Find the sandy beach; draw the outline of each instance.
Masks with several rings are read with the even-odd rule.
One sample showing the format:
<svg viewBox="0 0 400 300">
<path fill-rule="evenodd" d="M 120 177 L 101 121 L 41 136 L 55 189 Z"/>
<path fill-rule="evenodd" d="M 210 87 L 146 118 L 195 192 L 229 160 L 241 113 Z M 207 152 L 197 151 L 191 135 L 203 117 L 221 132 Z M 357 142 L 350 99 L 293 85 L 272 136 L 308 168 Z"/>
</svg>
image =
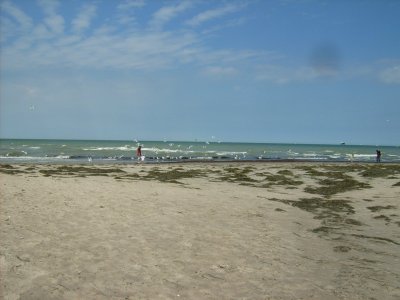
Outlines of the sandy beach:
<svg viewBox="0 0 400 300">
<path fill-rule="evenodd" d="M 1 280 L 0 295 L 6 300 L 23 299 L 400 299 L 400 164 L 304 163 L 208 163 L 101 165 L 50 165 L 40 164 L 0 165 L 0 260 Z"/>
</svg>

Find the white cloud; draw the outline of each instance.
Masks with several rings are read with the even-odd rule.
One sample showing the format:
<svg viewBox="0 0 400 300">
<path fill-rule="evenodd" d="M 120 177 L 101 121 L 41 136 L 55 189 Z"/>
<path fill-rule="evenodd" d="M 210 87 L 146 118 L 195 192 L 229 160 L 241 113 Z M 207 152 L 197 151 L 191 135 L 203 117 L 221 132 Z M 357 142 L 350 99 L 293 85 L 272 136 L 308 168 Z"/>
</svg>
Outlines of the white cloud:
<svg viewBox="0 0 400 300">
<path fill-rule="evenodd" d="M 159 69 L 184 63 L 182 56 L 186 49 L 192 48 L 197 43 L 196 36 L 189 34 L 184 35 L 162 32 L 149 32 L 143 33 L 139 32 L 128 36 L 108 28 L 108 30 L 101 30 L 87 37 L 79 37 L 75 35 L 64 35 L 54 40 L 38 40 L 35 45 L 30 47 L 18 48 L 15 45 L 3 48 L 2 55 L 5 61 L 3 68 L 31 68 L 47 66 L 59 68 L 72 67 L 124 69 Z M 40 34 L 46 35 L 46 29 L 42 27 L 43 32 Z M 35 32 L 37 37 L 39 32 Z"/>
<path fill-rule="evenodd" d="M 0 42 L 2 43 L 6 41 L 6 40 L 14 35 L 16 31 L 16 27 L 14 22 L 13 22 L 9 19 L 2 16 L 0 19 Z M 1 12 L 1 7 L 0 10 Z"/>
<path fill-rule="evenodd" d="M 88 4 L 83 7 L 81 11 L 78 15 L 72 22 L 72 27 L 73 31 L 78 32 L 80 32 L 88 28 L 89 28 L 90 24 L 91 21 L 96 14 L 96 6 L 93 4 Z"/>
<path fill-rule="evenodd" d="M 135 10 L 141 8 L 145 6 L 145 1 L 143 0 L 125 0 L 117 5 L 117 14 L 118 22 L 125 25 L 133 23 L 136 19 L 134 14 Z"/>
<path fill-rule="evenodd" d="M 207 28 L 201 32 L 205 33 L 203 34 L 208 34 L 215 33 L 222 30 L 235 27 L 241 26 L 245 24 L 246 22 L 246 18 L 242 17 L 239 18 L 230 20 L 224 23 L 216 25 L 216 26 L 209 28 Z"/>
<path fill-rule="evenodd" d="M 53 36 L 52 34 L 44 24 L 38 24 L 34 29 L 32 33 L 32 37 L 33 37 L 38 41 L 51 38 Z"/>
<path fill-rule="evenodd" d="M 38 2 L 41 7 L 43 10 L 46 16 L 44 20 L 45 25 L 46 24 L 50 31 L 56 34 L 61 34 L 64 30 L 64 19 L 61 15 L 57 14 L 57 10 L 60 4 L 59 1 L 53 0 L 39 0 Z"/>
<path fill-rule="evenodd" d="M 157 30 L 151 27 L 146 30 L 132 30 L 132 27 L 125 26 L 121 27 L 112 22 L 119 22 L 118 18 L 122 9 L 134 9 L 142 7 L 144 1 L 129 1 L 121 2 L 116 8 L 115 15 L 110 17 L 101 27 L 94 27 L 90 24 L 96 15 L 97 7 L 93 3 L 84 5 L 78 15 L 69 23 L 70 27 L 64 30 L 64 18 L 56 12 L 61 8 L 58 1 L 40 0 L 40 6 L 45 14 L 45 19 L 34 23 L 22 10 L 7 1 L 8 9 L 23 23 L 32 28 L 25 32 L 12 35 L 12 43 L 3 43 L 1 56 L 3 69 L 30 69 L 40 67 L 63 68 L 99 68 L 142 70 L 149 69 L 153 70 L 190 64 L 200 69 L 209 66 L 208 73 L 233 74 L 235 70 L 224 67 L 219 69 L 211 66 L 229 66 L 256 60 L 269 54 L 260 51 L 244 50 L 215 49 L 205 46 L 203 36 L 194 31 L 171 30 L 167 31 L 161 30 L 163 25 L 177 17 L 191 7 L 195 2 L 180 2 L 174 6 L 164 6 L 149 16 L 149 25 L 156 26 Z M 92 31 L 86 35 L 79 34 L 84 30 L 92 27 Z"/>
<path fill-rule="evenodd" d="M 130 9 L 143 7 L 145 5 L 145 1 L 143 0 L 126 0 L 124 1 L 123 1 L 117 5 L 117 9 L 120 10 L 130 10 Z"/>
<path fill-rule="evenodd" d="M 236 5 L 230 4 L 216 9 L 214 9 L 208 10 L 197 15 L 188 21 L 187 20 L 187 24 L 193 26 L 197 26 L 205 22 L 209 21 L 213 19 L 222 17 L 223 16 L 228 14 L 233 13 L 243 8 L 243 5 Z"/>
<path fill-rule="evenodd" d="M 110 21 L 99 27 L 95 27 L 86 35 L 79 35 L 82 31 L 91 27 L 91 23 L 96 14 L 96 6 L 92 4 L 87 4 L 70 24 L 71 28 L 57 34 L 53 31 L 58 25 L 61 30 L 61 19 L 57 22 L 57 2 L 41 1 L 42 9 L 56 21 L 45 24 L 41 22 L 34 25 L 34 29 L 26 34 L 15 36 L 13 43 L 2 46 L 2 69 L 24 69 L 29 70 L 42 67 L 57 68 L 115 69 L 136 70 L 154 70 L 166 68 L 178 68 L 184 65 L 190 65 L 200 70 L 205 74 L 215 76 L 233 76 L 241 72 L 256 72 L 258 80 L 267 80 L 279 83 L 290 82 L 296 80 L 309 80 L 318 76 L 311 69 L 301 68 L 293 70 L 279 66 L 268 65 L 257 70 L 256 66 L 274 61 L 281 56 L 272 52 L 247 49 L 216 49 L 209 46 L 204 42 L 204 36 L 194 30 L 188 30 L 184 34 L 182 30 L 161 31 L 162 25 L 176 17 L 191 7 L 194 2 L 182 2 L 174 6 L 163 7 L 150 16 L 150 24 L 161 30 L 133 30 L 127 26 L 119 27 Z M 196 16 L 196 25 L 216 17 L 235 11 L 243 6 L 228 5 L 223 8 L 208 11 Z M 122 2 L 116 12 L 117 18 L 120 9 L 135 9 L 141 6 L 144 2 Z M 25 14 L 15 7 L 21 17 Z M 118 20 L 111 17 L 109 20 Z"/>
<path fill-rule="evenodd" d="M 183 12 L 192 6 L 192 3 L 188 1 L 184 1 L 174 6 L 166 6 L 161 8 L 153 14 L 153 18 L 150 22 L 150 25 L 154 28 L 159 28 L 161 27 L 177 16 L 178 14 Z"/>
<path fill-rule="evenodd" d="M 379 77 L 382 82 L 389 84 L 400 84 L 400 65 L 395 65 L 397 66 L 394 66 L 387 68 L 380 72 Z"/>
<path fill-rule="evenodd" d="M 42 8 L 46 15 L 52 15 L 56 13 L 57 8 L 59 7 L 60 3 L 58 0 L 38 0 L 38 3 Z"/>
<path fill-rule="evenodd" d="M 64 20 L 62 16 L 58 15 L 52 15 L 48 17 L 45 20 L 46 25 L 55 33 L 62 33 L 64 30 Z"/>
<path fill-rule="evenodd" d="M 10 1 L 0 2 L 0 10 L 2 13 L 2 18 L 4 13 L 8 15 L 13 18 L 14 21 L 18 23 L 18 24 L 21 28 L 26 30 L 31 28 L 32 26 L 32 19 L 16 6 L 12 3 Z M 2 19 L 2 24 L 3 22 L 3 17 Z"/>
</svg>

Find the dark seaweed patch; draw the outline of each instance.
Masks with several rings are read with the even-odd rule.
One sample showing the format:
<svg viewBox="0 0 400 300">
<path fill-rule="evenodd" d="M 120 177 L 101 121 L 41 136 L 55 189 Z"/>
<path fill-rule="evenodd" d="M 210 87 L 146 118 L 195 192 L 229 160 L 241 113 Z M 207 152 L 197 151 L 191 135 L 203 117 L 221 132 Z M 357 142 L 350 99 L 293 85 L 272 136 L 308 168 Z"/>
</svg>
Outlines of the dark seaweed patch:
<svg viewBox="0 0 400 300">
<path fill-rule="evenodd" d="M 363 223 L 357 220 L 349 218 L 350 219 L 345 219 L 345 221 L 344 221 L 346 224 L 358 226 L 364 225 Z"/>
<path fill-rule="evenodd" d="M 108 176 L 109 174 L 116 173 L 124 173 L 124 171 L 120 169 L 116 168 L 98 168 L 78 166 L 60 166 L 54 169 L 45 169 L 39 170 L 40 173 L 47 177 L 52 176 L 62 176 L 69 175 L 82 177 L 89 176 Z"/>
<path fill-rule="evenodd" d="M 387 216 L 383 215 L 382 215 L 378 215 L 380 216 L 375 216 L 374 219 L 386 220 L 384 221 L 389 222 L 392 220 Z"/>
<path fill-rule="evenodd" d="M 397 207 L 390 205 L 386 205 L 388 206 L 373 206 L 367 207 L 370 211 L 375 212 L 380 211 L 386 209 L 394 209 Z"/>
<path fill-rule="evenodd" d="M 199 170 L 193 170 L 181 171 L 181 169 L 173 169 L 168 171 L 164 171 L 164 172 L 157 169 L 153 169 L 148 172 L 146 176 L 141 177 L 148 180 L 155 179 L 161 182 L 164 182 L 182 184 L 182 182 L 177 181 L 181 179 L 200 177 L 199 176 L 203 174 L 203 171 Z"/>
<path fill-rule="evenodd" d="M 0 164 L 0 173 L 12 175 L 18 174 L 22 174 L 27 173 L 23 170 L 20 170 L 11 165 L 7 164 Z"/>
<path fill-rule="evenodd" d="M 344 246 L 335 246 L 334 249 L 335 252 L 343 252 L 345 253 L 350 251 L 351 249 L 350 247 Z"/>
<path fill-rule="evenodd" d="M 234 182 L 239 183 L 243 185 L 249 185 L 249 184 L 258 182 L 258 181 L 250 177 L 249 178 L 249 174 L 253 169 L 249 167 L 245 168 L 239 168 L 229 167 L 224 169 L 224 173 L 219 179 L 223 181 Z"/>
<path fill-rule="evenodd" d="M 280 170 L 276 173 L 278 174 L 288 176 L 294 176 L 293 172 L 289 170 Z"/>
<path fill-rule="evenodd" d="M 339 213 L 354 214 L 354 208 L 349 204 L 352 202 L 345 200 L 332 200 L 320 198 L 302 198 L 297 201 L 272 198 L 268 200 L 279 202 L 290 205 L 315 214 L 320 215 L 324 217 L 330 216 Z"/>
<path fill-rule="evenodd" d="M 336 228 L 325 226 L 320 226 L 320 227 L 313 229 L 312 232 L 317 233 L 322 233 L 327 234 L 331 232 L 336 229 Z"/>
<path fill-rule="evenodd" d="M 141 178 L 139 174 L 133 173 L 131 174 L 126 174 L 115 176 L 114 178 L 119 180 L 122 179 L 136 180 Z"/>
<path fill-rule="evenodd" d="M 317 176 L 325 176 L 325 173 L 321 171 L 315 169 L 315 167 L 309 166 L 299 166 L 301 167 L 296 167 L 296 169 L 302 170 L 306 172 L 306 174 L 312 177 Z"/>
<path fill-rule="evenodd" d="M 400 245 L 400 243 L 397 242 L 391 239 L 379 237 L 372 236 L 368 236 L 360 234 L 350 234 L 353 236 L 360 238 L 372 239 L 378 241 L 383 241 L 391 243 L 398 245 Z"/>
<path fill-rule="evenodd" d="M 298 201 L 294 201 L 292 205 L 294 206 L 310 212 L 316 212 L 316 210 L 323 210 L 326 212 L 345 213 L 350 214 L 354 214 L 354 208 L 349 204 L 352 202 L 345 200 L 330 200 L 319 198 L 302 198 Z"/>
<path fill-rule="evenodd" d="M 15 169 L 15 167 L 11 165 L 7 164 L 0 164 L 0 169 Z"/>
<path fill-rule="evenodd" d="M 287 212 L 285 210 L 280 208 L 276 208 L 275 211 L 282 212 Z"/>
<path fill-rule="evenodd" d="M 342 180 L 334 179 L 324 179 L 319 181 L 320 186 L 314 187 L 309 186 L 304 189 L 305 192 L 312 194 L 317 194 L 329 197 L 335 194 L 353 190 L 356 189 L 370 188 L 371 186 L 369 184 L 358 181 L 348 176 Z"/>
<path fill-rule="evenodd" d="M 303 184 L 303 181 L 293 179 L 288 177 L 281 174 L 277 174 L 273 175 L 274 174 L 267 174 L 265 178 L 266 183 L 263 184 L 262 187 L 269 187 L 273 185 L 279 185 L 292 186 L 297 186 Z"/>
<path fill-rule="evenodd" d="M 400 165 L 375 165 L 369 167 L 361 173 L 361 176 L 366 177 L 374 178 L 381 177 L 381 178 L 398 175 L 400 174 Z"/>
</svg>

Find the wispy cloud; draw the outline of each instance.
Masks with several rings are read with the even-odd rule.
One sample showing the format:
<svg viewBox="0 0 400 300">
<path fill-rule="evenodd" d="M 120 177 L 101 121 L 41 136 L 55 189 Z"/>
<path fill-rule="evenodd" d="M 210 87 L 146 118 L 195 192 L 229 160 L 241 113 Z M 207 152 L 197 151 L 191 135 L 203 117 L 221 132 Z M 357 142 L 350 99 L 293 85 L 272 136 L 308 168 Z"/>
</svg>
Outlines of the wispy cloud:
<svg viewBox="0 0 400 300">
<path fill-rule="evenodd" d="M 70 22 L 70 28 L 62 29 L 63 22 L 49 22 L 50 18 L 57 19 L 58 2 L 41 0 L 40 6 L 45 13 L 45 18 L 34 23 L 22 10 L 7 2 L 9 11 L 25 26 L 32 27 L 24 33 L 14 34 L 12 43 L 3 43 L 2 48 L 3 69 L 19 69 L 43 67 L 60 68 L 101 68 L 143 70 L 151 70 L 190 64 L 200 70 L 205 68 L 209 74 L 232 74 L 238 71 L 232 67 L 242 62 L 254 60 L 266 54 L 260 51 L 246 50 L 215 49 L 206 46 L 201 33 L 191 30 L 166 30 L 161 27 L 193 6 L 194 2 L 181 2 L 174 6 L 164 6 L 151 15 L 148 23 L 151 27 L 147 30 L 133 31 L 128 27 L 117 26 L 110 21 L 96 28 L 92 24 L 93 19 L 96 15 L 96 7 L 93 3 L 84 5 L 77 16 Z M 121 10 L 135 10 L 146 4 L 142 1 L 125 1 L 116 6 L 115 19 L 111 17 L 109 20 L 118 20 L 118 15 Z M 79 34 L 91 27 L 91 32 L 83 36 Z M 150 30 L 155 28 L 159 30 Z"/>
<path fill-rule="evenodd" d="M 245 17 L 241 17 L 236 19 L 228 20 L 227 22 L 215 25 L 214 27 L 207 28 L 202 31 L 205 34 L 210 34 L 215 33 L 221 31 L 225 29 L 237 27 L 244 25 L 246 23 L 246 19 Z"/>
<path fill-rule="evenodd" d="M 219 18 L 232 13 L 236 12 L 240 10 L 244 7 L 244 5 L 230 4 L 229 4 L 222 7 L 205 11 L 195 16 L 191 19 L 187 21 L 187 24 L 191 26 L 198 26 L 204 23 L 213 19 Z"/>
<path fill-rule="evenodd" d="M 133 23 L 136 19 L 134 14 L 137 9 L 144 7 L 146 3 L 145 2 L 144 0 L 125 0 L 118 4 L 117 7 L 118 14 L 117 17 L 120 24 L 124 24 L 124 25 L 128 24 Z"/>
<path fill-rule="evenodd" d="M 123 11 L 132 9 L 133 8 L 139 8 L 144 6 L 145 5 L 145 1 L 143 0 L 124 0 L 117 5 L 117 9 L 119 10 L 123 10 Z"/>
<path fill-rule="evenodd" d="M 44 20 L 45 25 L 46 24 L 50 31 L 56 33 L 56 34 L 61 33 L 64 31 L 64 19 L 61 15 L 57 13 L 57 10 L 60 4 L 58 1 L 54 0 L 39 0 L 38 2 L 39 4 L 42 8 L 46 16 Z"/>
<path fill-rule="evenodd" d="M 28 29 L 32 27 L 32 19 L 20 9 L 11 2 L 9 1 L 5 1 L 0 3 L 0 7 L 1 11 L 2 11 L 8 15 L 13 18 L 13 21 L 16 21 L 20 27 L 25 28 L 23 29 Z"/>
<path fill-rule="evenodd" d="M 83 7 L 81 11 L 78 15 L 73 21 L 72 19 L 72 27 L 73 31 L 77 32 L 81 32 L 86 29 L 89 28 L 91 21 L 95 16 L 96 14 L 96 6 L 93 4 L 88 4 Z"/>
<path fill-rule="evenodd" d="M 153 14 L 153 18 L 150 22 L 150 26 L 154 28 L 160 28 L 181 13 L 185 11 L 189 8 L 192 7 L 193 3 L 188 1 L 184 1 L 176 5 L 170 6 L 165 6 L 161 8 Z"/>
<path fill-rule="evenodd" d="M 196 37 L 190 34 L 180 35 L 172 33 L 160 32 L 153 32 L 144 34 L 138 33 L 127 36 L 123 33 L 118 32 L 109 28 L 108 30 L 101 30 L 87 37 L 81 37 L 72 35 L 68 36 L 64 35 L 56 39 L 46 39 L 36 42 L 35 46 L 29 44 L 28 47 L 19 47 L 15 44 L 3 48 L 2 55 L 5 58 L 3 68 L 33 68 L 37 67 L 66 68 L 82 67 L 96 69 L 104 68 L 117 69 L 138 69 L 142 70 L 159 69 L 182 63 L 183 63 L 181 56 L 185 49 L 189 49 L 196 44 Z"/>
<path fill-rule="evenodd" d="M 387 84 L 400 84 L 400 64 L 386 68 L 379 73 L 379 77 L 381 81 Z"/>
<path fill-rule="evenodd" d="M 55 14 L 60 4 L 59 0 L 37 0 L 38 3 L 42 8 L 46 15 L 51 15 Z"/>
<path fill-rule="evenodd" d="M 124 10 L 131 15 L 147 3 L 141 0 L 120 2 L 115 7 L 115 14 L 96 27 L 93 21 L 97 14 L 98 2 L 84 4 L 78 14 L 69 22 L 65 23 L 61 4 L 57 1 L 39 0 L 39 4 L 44 14 L 41 19 L 32 17 L 10 1 L 1 1 L 1 28 L 2 32 L 1 57 L 2 69 L 6 70 L 42 68 L 69 68 L 143 70 L 153 70 L 186 66 L 193 67 L 195 72 L 215 76 L 231 76 L 246 73 L 249 77 L 278 84 L 285 84 L 295 82 L 305 82 L 328 77 L 334 79 L 372 77 L 386 84 L 400 84 L 400 65 L 398 61 L 387 62 L 377 65 L 364 64 L 363 68 L 339 68 L 334 64 L 336 55 L 318 54 L 313 64 L 292 66 L 282 60 L 283 54 L 265 50 L 238 48 L 224 48 L 208 43 L 208 33 L 215 25 L 203 26 L 206 22 L 235 12 L 244 8 L 245 4 L 231 4 L 197 14 L 189 21 L 190 27 L 186 23 L 166 29 L 162 27 L 174 19 L 184 20 L 197 2 L 179 2 L 175 5 L 164 6 L 152 13 L 146 11 L 149 22 L 143 21 L 143 30 L 132 30 L 132 26 L 120 26 L 119 13 Z M 230 18 L 219 23 L 222 29 L 234 19 Z M 237 22 L 231 26 L 240 26 L 244 22 Z M 80 33 L 87 31 L 85 35 Z"/>
</svg>

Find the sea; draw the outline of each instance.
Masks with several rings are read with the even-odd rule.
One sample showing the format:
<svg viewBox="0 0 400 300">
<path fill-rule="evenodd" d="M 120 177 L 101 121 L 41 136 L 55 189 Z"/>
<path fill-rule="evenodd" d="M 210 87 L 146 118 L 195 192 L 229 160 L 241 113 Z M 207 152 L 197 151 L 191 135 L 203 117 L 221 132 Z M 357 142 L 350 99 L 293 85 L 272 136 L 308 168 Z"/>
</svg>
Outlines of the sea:
<svg viewBox="0 0 400 300">
<path fill-rule="evenodd" d="M 105 140 L 49 140 L 27 139 L 0 139 L 0 163 L 77 163 L 81 164 L 92 163 L 103 163 L 107 164 L 122 163 L 137 163 L 136 150 L 138 146 L 142 146 L 142 162 L 149 163 L 204 161 L 297 161 L 356 162 L 375 162 L 377 148 L 382 152 L 381 162 L 400 163 L 400 146 L 353 145 L 339 144 L 308 144 L 274 143 L 246 143 L 211 141 L 169 141 Z"/>
</svg>

